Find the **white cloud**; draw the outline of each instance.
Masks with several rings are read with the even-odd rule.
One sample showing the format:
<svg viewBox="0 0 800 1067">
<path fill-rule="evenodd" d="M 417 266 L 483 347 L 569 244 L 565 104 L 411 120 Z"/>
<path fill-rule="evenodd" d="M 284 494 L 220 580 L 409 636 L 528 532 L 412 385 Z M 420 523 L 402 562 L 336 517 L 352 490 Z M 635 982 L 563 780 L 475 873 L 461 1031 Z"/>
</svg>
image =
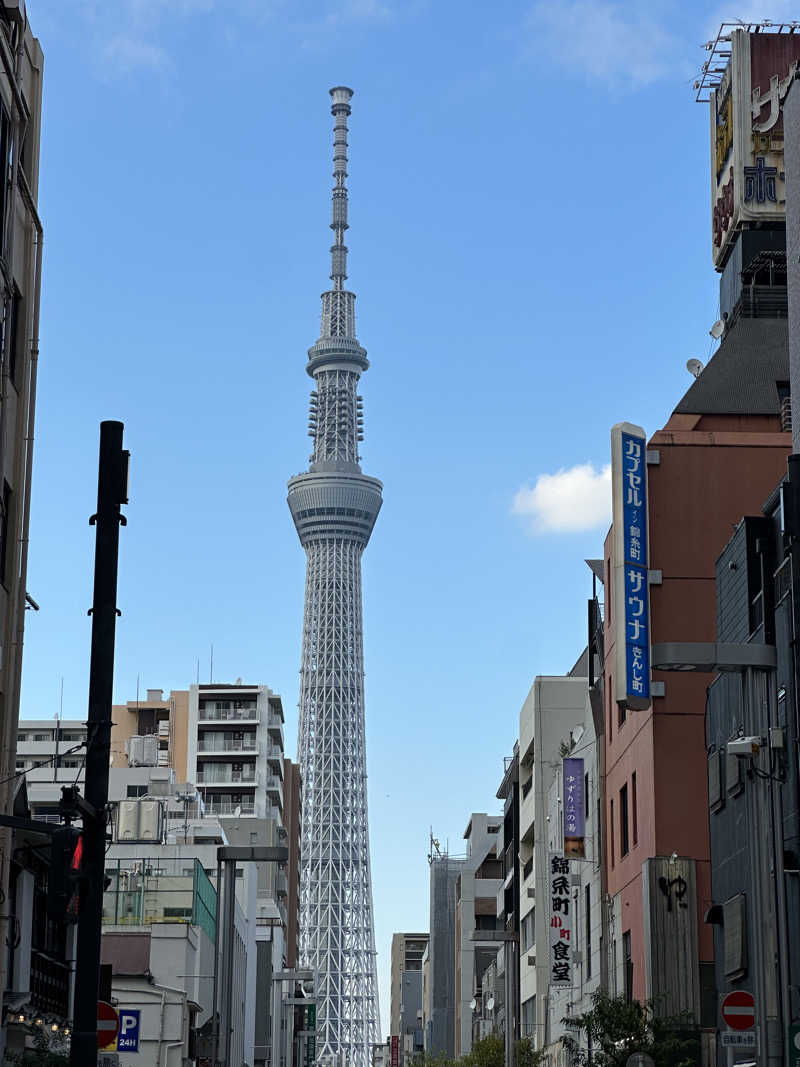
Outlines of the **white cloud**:
<svg viewBox="0 0 800 1067">
<path fill-rule="evenodd" d="M 554 474 L 540 474 L 533 486 L 520 488 L 515 495 L 511 513 L 528 519 L 531 533 L 576 532 L 597 528 L 609 523 L 611 515 L 611 466 L 607 465 L 599 469 L 589 462 L 560 470 Z"/>
<path fill-rule="evenodd" d="M 103 47 L 103 61 L 105 66 L 119 74 L 128 74 L 136 70 L 147 69 L 155 71 L 164 69 L 168 64 L 167 54 L 162 48 L 146 40 L 119 34 L 109 40 Z"/>
<path fill-rule="evenodd" d="M 555 4 L 549 0 L 537 0 L 529 14 L 528 23 L 530 50 L 583 78 L 612 85 L 625 84 L 636 87 L 648 85 L 676 72 L 686 57 L 685 44 L 667 29 L 669 14 L 656 3 L 620 3 L 585 0 L 562 0 Z"/>
</svg>

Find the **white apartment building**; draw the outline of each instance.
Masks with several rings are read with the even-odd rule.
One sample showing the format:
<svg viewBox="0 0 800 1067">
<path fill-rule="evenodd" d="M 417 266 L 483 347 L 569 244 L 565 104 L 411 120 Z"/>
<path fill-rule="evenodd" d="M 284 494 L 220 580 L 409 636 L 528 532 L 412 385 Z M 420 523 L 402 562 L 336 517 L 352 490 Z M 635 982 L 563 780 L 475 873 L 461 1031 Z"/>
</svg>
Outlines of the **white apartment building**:
<svg viewBox="0 0 800 1067">
<path fill-rule="evenodd" d="M 264 685 L 210 684 L 190 686 L 187 758 L 187 779 L 196 784 L 207 810 L 225 817 L 273 819 L 280 820 L 283 812 L 283 795 L 284 719 L 281 698 Z"/>
<path fill-rule="evenodd" d="M 560 676 L 537 676 L 521 709 L 519 723 L 520 835 L 520 968 L 521 1036 L 532 1039 L 538 1049 L 548 1044 L 547 994 L 549 985 L 548 866 L 548 797 L 555 778 L 561 772 L 562 740 L 583 725 L 586 713 L 588 681 L 586 677 Z"/>
<path fill-rule="evenodd" d="M 478 1002 L 484 971 L 496 960 L 497 944 L 482 944 L 472 936 L 482 930 L 495 932 L 497 925 L 497 894 L 503 882 L 502 839 L 503 817 L 473 812 L 463 835 L 466 842 L 466 854 L 455 884 L 456 914 L 455 1021 L 455 1055 L 460 1058 L 472 1050 L 473 1040 L 480 1036 Z"/>
<path fill-rule="evenodd" d="M 561 1046 L 561 1038 L 567 1031 L 561 1019 L 589 1011 L 592 1006 L 591 995 L 600 986 L 604 961 L 603 957 L 602 844 L 600 834 L 600 806 L 601 800 L 599 754 L 594 722 L 587 688 L 583 723 L 569 730 L 562 739 L 562 746 L 569 756 L 584 760 L 584 777 L 585 859 L 570 859 L 570 888 L 572 931 L 572 986 L 566 987 L 550 986 L 546 1032 L 549 1067 L 571 1067 L 572 1059 Z M 564 813 L 563 776 L 557 772 L 550 787 L 547 800 L 547 824 L 548 852 L 562 852 L 564 845 Z M 586 1034 L 580 1034 L 585 1049 Z"/>
</svg>

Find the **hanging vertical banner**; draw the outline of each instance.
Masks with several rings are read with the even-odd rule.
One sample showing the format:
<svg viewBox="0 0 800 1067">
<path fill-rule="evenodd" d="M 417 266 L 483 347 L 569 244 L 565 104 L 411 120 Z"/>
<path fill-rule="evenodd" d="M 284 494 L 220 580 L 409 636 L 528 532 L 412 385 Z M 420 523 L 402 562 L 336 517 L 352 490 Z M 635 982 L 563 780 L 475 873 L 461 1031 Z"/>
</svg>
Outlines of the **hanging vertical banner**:
<svg viewBox="0 0 800 1067">
<path fill-rule="evenodd" d="M 585 858 L 585 808 L 584 785 L 584 759 L 570 757 L 563 760 L 563 781 L 562 785 L 563 815 L 564 855 L 573 858 Z"/>
<path fill-rule="evenodd" d="M 615 639 L 615 701 L 634 710 L 644 710 L 650 706 L 650 615 L 649 611 L 646 440 L 644 429 L 627 423 L 618 423 L 611 430 L 613 513 L 613 584 L 610 597 Z"/>
<path fill-rule="evenodd" d="M 549 918 L 550 938 L 550 986 L 572 986 L 572 959 L 571 942 L 572 922 L 570 893 L 569 860 L 559 853 L 550 853 L 548 871 L 550 914 Z"/>
<path fill-rule="evenodd" d="M 399 1067 L 399 1035 L 391 1035 L 391 1067 Z"/>
</svg>

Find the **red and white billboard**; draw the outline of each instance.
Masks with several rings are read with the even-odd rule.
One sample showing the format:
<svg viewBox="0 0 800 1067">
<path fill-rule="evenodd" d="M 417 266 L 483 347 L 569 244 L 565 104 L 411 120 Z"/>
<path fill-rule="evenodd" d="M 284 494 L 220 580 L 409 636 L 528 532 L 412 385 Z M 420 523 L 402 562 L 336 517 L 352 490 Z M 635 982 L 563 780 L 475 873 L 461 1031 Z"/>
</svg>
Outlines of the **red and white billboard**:
<svg viewBox="0 0 800 1067">
<path fill-rule="evenodd" d="M 399 1067 L 399 1035 L 391 1035 L 391 1067 Z"/>
<path fill-rule="evenodd" d="M 800 35 L 768 32 L 750 33 L 743 29 L 733 29 L 730 35 L 730 58 L 719 85 L 710 93 L 712 247 L 714 264 L 721 271 L 734 235 L 744 224 L 783 221 L 785 217 L 785 198 L 783 102 L 800 63 Z"/>
</svg>

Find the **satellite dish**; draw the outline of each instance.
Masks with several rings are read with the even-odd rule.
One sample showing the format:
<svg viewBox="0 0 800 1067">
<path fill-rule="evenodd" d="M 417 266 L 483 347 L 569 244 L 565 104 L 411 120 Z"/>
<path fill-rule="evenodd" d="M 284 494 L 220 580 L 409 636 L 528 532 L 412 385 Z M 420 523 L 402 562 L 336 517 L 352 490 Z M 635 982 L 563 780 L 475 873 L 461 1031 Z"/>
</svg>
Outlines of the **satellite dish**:
<svg viewBox="0 0 800 1067">
<path fill-rule="evenodd" d="M 486 1007 L 488 1011 L 493 1011 L 495 1004 L 494 998 L 492 995 L 487 1002 Z"/>
<path fill-rule="evenodd" d="M 698 358 L 690 358 L 686 364 L 686 368 L 694 378 L 698 378 L 704 368 L 704 364 Z"/>
<path fill-rule="evenodd" d="M 722 335 L 725 329 L 725 325 L 722 319 L 718 319 L 711 328 L 709 332 L 713 339 L 719 339 Z"/>
<path fill-rule="evenodd" d="M 477 1008 L 477 1002 L 476 998 L 473 997 L 470 1003 L 471 1010 L 474 1012 Z"/>
</svg>

